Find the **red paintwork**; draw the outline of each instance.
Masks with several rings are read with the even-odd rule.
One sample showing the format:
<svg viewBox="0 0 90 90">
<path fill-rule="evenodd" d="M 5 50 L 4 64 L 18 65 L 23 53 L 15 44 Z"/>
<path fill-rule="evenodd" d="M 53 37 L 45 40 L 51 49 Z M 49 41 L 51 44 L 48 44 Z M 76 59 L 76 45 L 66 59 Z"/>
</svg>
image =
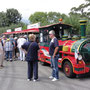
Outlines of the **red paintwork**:
<svg viewBox="0 0 90 90">
<path fill-rule="evenodd" d="M 59 40 L 59 45 L 63 45 L 61 46 L 65 45 L 63 46 L 68 46 L 69 48 L 68 52 L 70 52 L 72 46 L 74 42 L 75 42 L 77 41 L 68 40 L 64 40 L 66 41 Z"/>
<path fill-rule="evenodd" d="M 18 31 L 8 32 L 2 33 L 8 35 L 9 34 L 13 34 L 22 33 L 35 32 L 39 32 L 39 29 L 37 28 L 31 28 L 33 29 L 29 29 Z"/>
</svg>

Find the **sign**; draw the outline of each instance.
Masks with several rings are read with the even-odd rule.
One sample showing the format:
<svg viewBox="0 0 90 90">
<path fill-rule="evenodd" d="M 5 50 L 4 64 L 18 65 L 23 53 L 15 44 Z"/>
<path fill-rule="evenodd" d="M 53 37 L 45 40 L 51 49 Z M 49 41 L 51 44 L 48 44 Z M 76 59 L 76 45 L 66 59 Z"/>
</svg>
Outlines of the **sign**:
<svg viewBox="0 0 90 90">
<path fill-rule="evenodd" d="M 40 21 L 39 23 L 31 24 L 32 25 L 27 25 L 27 29 L 38 28 L 40 27 Z"/>
<path fill-rule="evenodd" d="M 15 28 L 15 31 L 21 31 L 22 29 L 22 27 L 18 27 L 20 28 Z"/>
<path fill-rule="evenodd" d="M 11 29 L 9 29 L 5 31 L 10 32 L 11 32 Z"/>
</svg>

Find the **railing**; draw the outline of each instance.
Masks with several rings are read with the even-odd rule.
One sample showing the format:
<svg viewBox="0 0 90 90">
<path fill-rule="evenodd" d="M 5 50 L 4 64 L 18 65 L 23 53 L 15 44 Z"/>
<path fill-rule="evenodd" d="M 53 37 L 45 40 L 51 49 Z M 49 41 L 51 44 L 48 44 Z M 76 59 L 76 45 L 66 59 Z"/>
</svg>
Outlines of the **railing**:
<svg viewBox="0 0 90 90">
<path fill-rule="evenodd" d="M 74 53 L 70 52 L 59 51 L 60 53 L 70 55 L 76 55 Z"/>
</svg>

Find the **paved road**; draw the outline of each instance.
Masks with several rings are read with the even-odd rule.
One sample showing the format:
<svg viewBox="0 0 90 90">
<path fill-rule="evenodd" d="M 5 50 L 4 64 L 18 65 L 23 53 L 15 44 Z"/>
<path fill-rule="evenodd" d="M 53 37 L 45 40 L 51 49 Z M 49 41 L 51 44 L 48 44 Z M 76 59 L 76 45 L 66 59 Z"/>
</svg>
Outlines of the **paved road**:
<svg viewBox="0 0 90 90">
<path fill-rule="evenodd" d="M 90 90 L 90 78 L 89 76 L 84 78 L 77 78 L 71 79 L 66 77 L 63 73 L 63 72 L 60 71 L 59 73 L 60 77 L 60 80 L 56 82 L 53 82 L 49 79 L 47 78 L 49 77 L 51 72 L 51 68 L 48 66 L 42 66 L 39 62 L 39 77 L 40 81 L 36 82 L 31 81 L 29 82 L 26 80 L 27 78 L 26 79 L 27 75 L 27 64 L 26 62 L 18 61 L 9 62 L 5 61 L 4 64 L 5 67 L 2 69 L 0 69 L 0 90 Z"/>
</svg>

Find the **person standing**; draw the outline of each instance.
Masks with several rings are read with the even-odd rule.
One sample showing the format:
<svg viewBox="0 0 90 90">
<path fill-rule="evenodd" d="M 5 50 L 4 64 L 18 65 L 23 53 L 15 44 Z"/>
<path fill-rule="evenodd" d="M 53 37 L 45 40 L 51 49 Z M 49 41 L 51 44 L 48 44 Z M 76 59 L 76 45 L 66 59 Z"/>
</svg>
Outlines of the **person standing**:
<svg viewBox="0 0 90 90">
<path fill-rule="evenodd" d="M 6 53 L 4 49 L 4 45 L 6 41 L 6 36 L 4 34 L 1 41 L 4 53 L 4 59 L 6 59 Z"/>
<path fill-rule="evenodd" d="M 17 40 L 17 46 L 19 50 L 20 58 L 21 61 L 25 61 L 25 53 L 22 49 L 21 47 L 26 41 L 25 37 L 24 39 L 23 36 L 19 36 L 21 37 Z"/>
<path fill-rule="evenodd" d="M 15 48 L 14 46 L 15 52 L 15 61 L 17 57 L 18 48 L 17 47 L 17 37 L 14 38 L 15 42 Z"/>
<path fill-rule="evenodd" d="M 8 60 L 12 61 L 12 56 L 13 52 L 12 54 L 13 50 L 13 46 L 9 38 L 8 38 L 5 43 L 4 45 L 4 49 L 6 53 L 6 58 L 7 62 Z"/>
<path fill-rule="evenodd" d="M 49 78 L 53 80 L 51 81 L 57 81 L 59 79 L 58 70 L 58 61 L 59 53 L 58 55 L 59 44 L 57 38 L 55 37 L 55 33 L 52 29 L 49 33 L 49 36 L 51 39 L 49 50 L 49 53 L 51 57 L 51 64 L 52 70 L 52 74 Z"/>
<path fill-rule="evenodd" d="M 15 53 L 15 41 L 12 34 L 11 36 L 10 34 L 10 41 L 13 46 L 12 55 L 13 61 L 14 59 L 15 55 L 14 57 Z"/>
<path fill-rule="evenodd" d="M 2 38 L 1 43 L 2 41 L 3 50 L 4 48 L 4 44 L 6 40 L 5 34 Z"/>
<path fill-rule="evenodd" d="M 27 35 L 22 36 L 25 38 L 28 43 L 28 39 Z"/>
<path fill-rule="evenodd" d="M 26 56 L 26 60 L 28 64 L 28 81 L 31 81 L 33 77 L 33 73 L 34 75 L 34 80 L 32 81 L 37 81 L 38 79 L 38 53 L 39 47 L 37 43 L 35 42 L 36 36 L 34 34 L 30 34 L 29 36 L 29 40 L 31 41 L 26 42 L 23 46 L 22 44 L 22 49 L 25 49 L 27 52 Z"/>
<path fill-rule="evenodd" d="M 4 58 L 4 54 L 3 47 L 1 41 L 1 37 L 0 40 L 0 68 L 4 67 L 3 64 Z"/>
</svg>

